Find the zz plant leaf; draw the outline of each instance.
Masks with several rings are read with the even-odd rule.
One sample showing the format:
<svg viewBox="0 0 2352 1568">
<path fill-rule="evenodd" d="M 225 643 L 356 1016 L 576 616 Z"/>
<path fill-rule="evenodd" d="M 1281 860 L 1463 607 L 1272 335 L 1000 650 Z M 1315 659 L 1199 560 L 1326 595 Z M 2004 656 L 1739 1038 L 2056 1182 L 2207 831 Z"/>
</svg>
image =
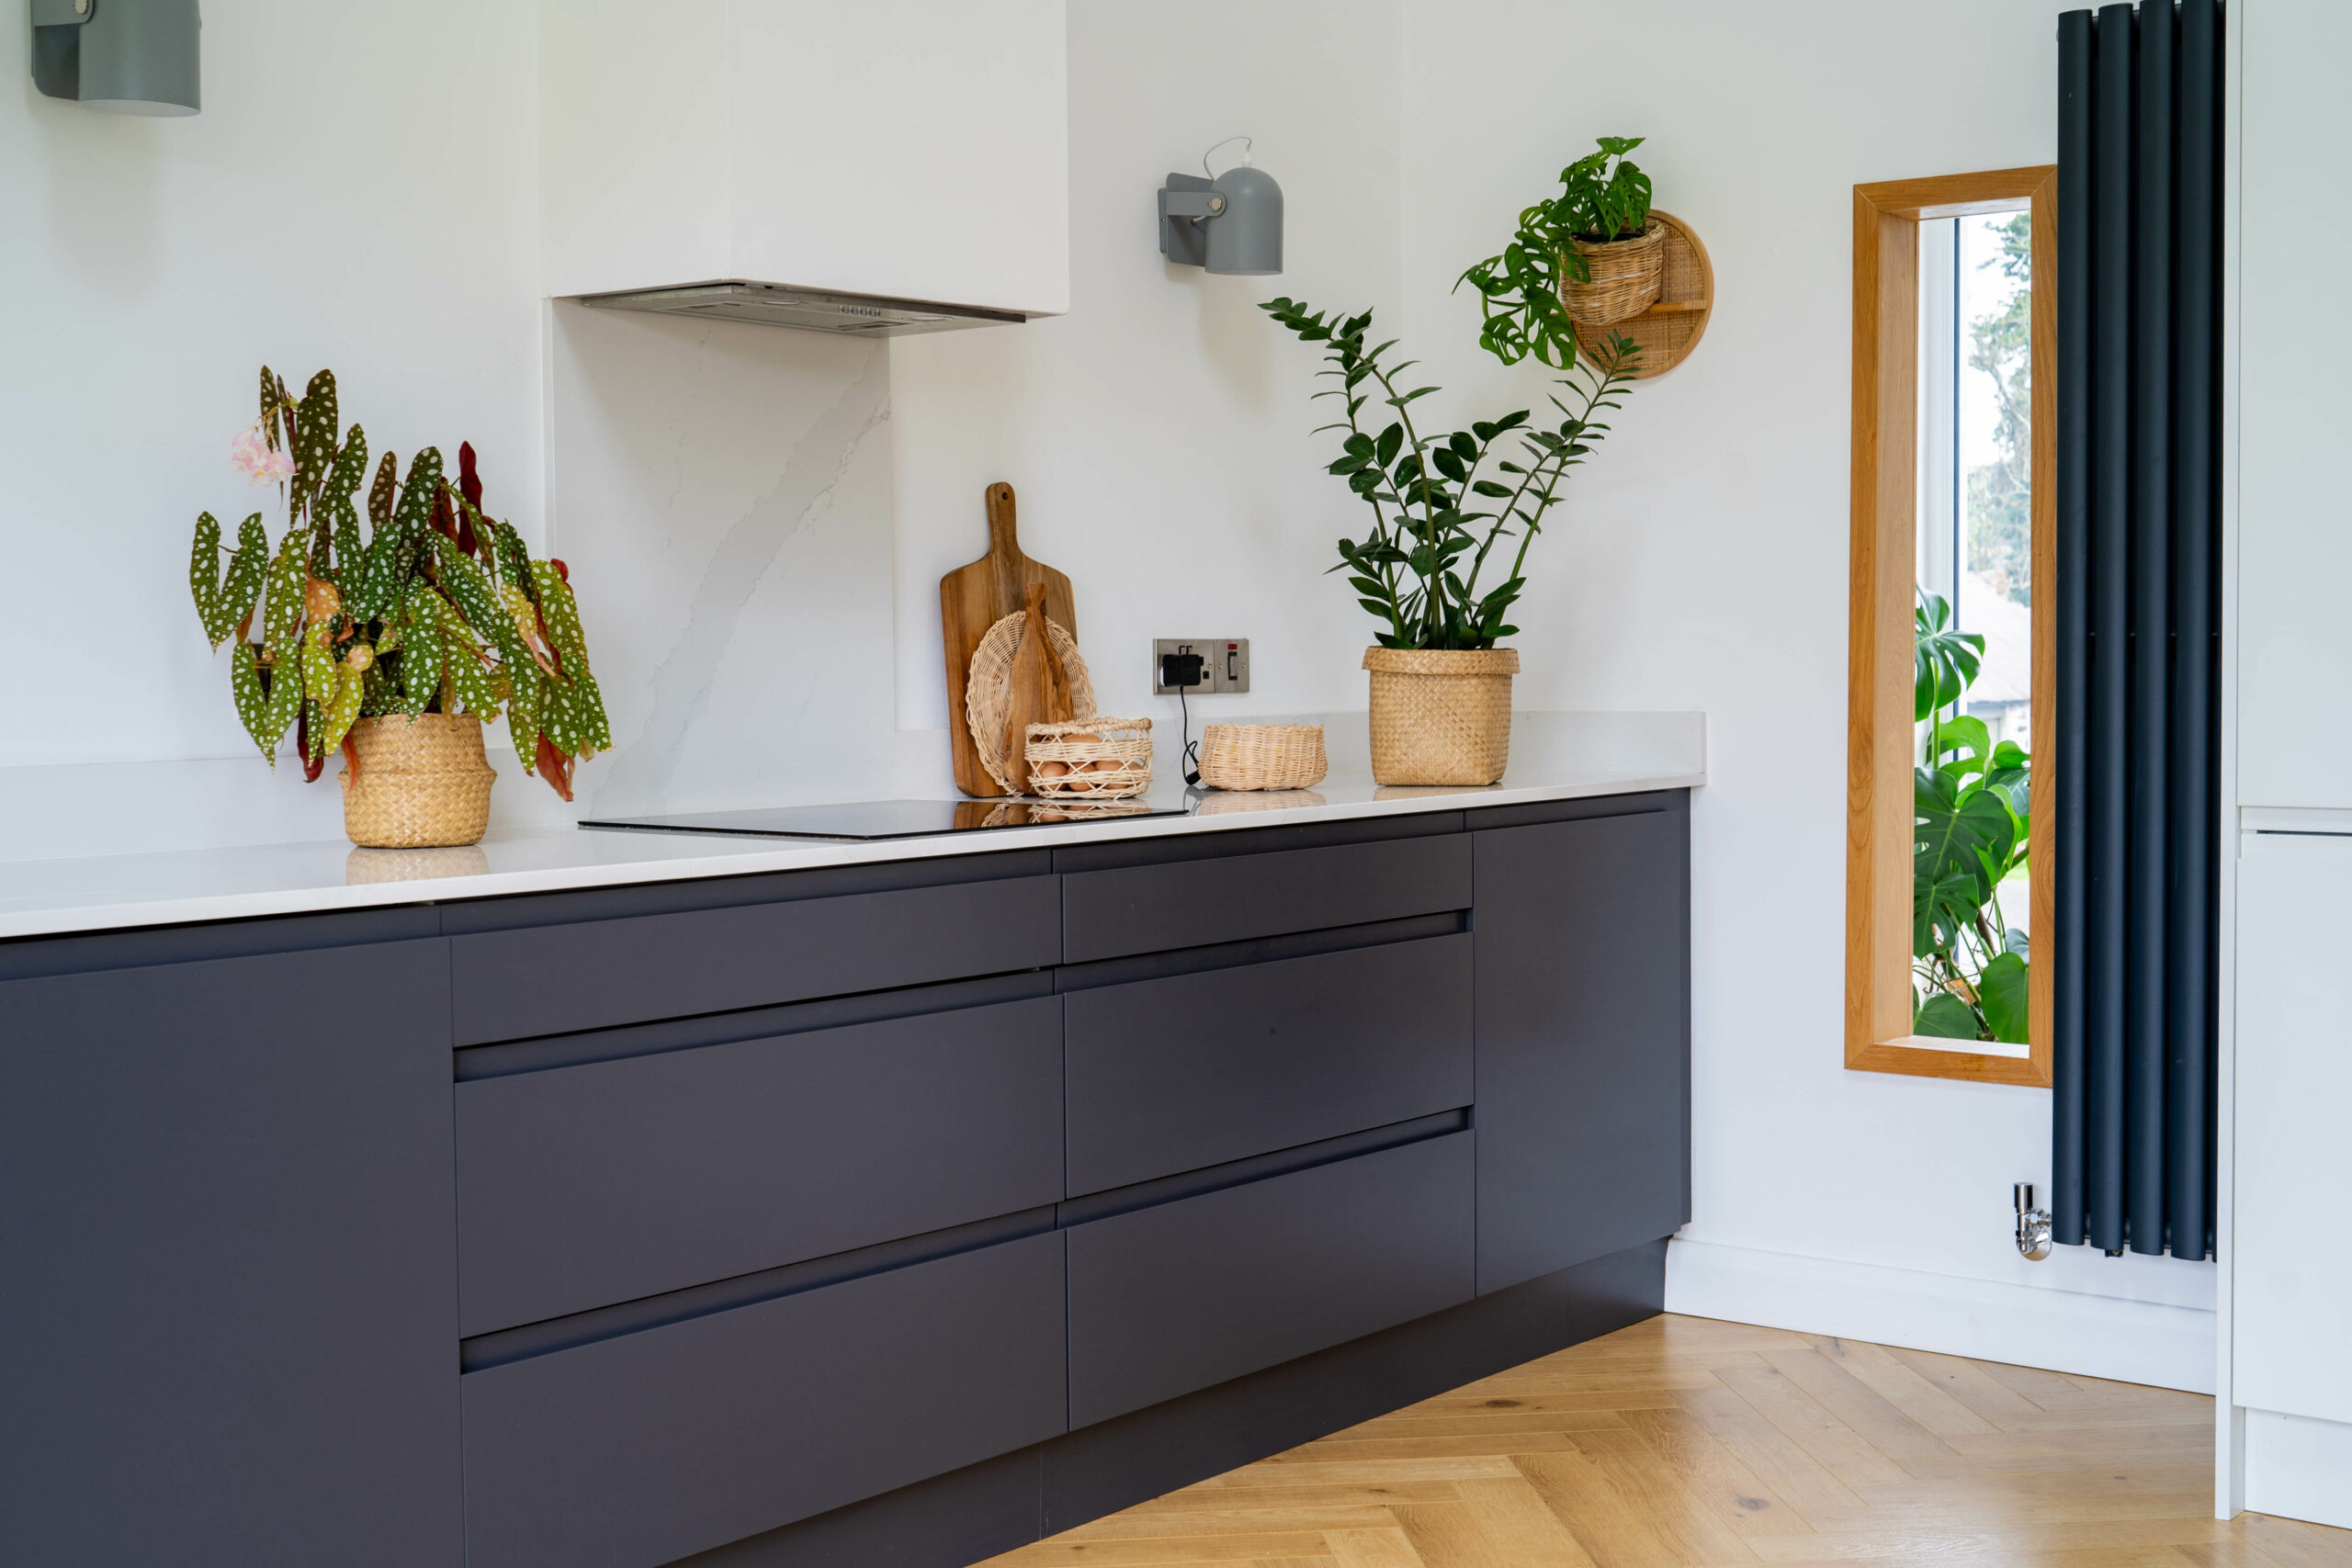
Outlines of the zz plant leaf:
<svg viewBox="0 0 2352 1568">
<path fill-rule="evenodd" d="M 1620 407 L 1638 365 L 1639 347 L 1618 335 L 1602 359 L 1576 366 L 1560 382 L 1567 397 L 1551 399 L 1561 423 L 1547 430 L 1524 409 L 1456 431 L 1423 433 L 1414 409 L 1435 387 L 1399 388 L 1413 361 L 1393 361 L 1394 340 L 1368 345 L 1373 311 L 1337 317 L 1285 297 L 1260 307 L 1305 343 L 1325 344 L 1322 377 L 1336 383 L 1311 396 L 1340 399 L 1344 412 L 1321 429 L 1340 434 L 1340 453 L 1326 468 L 1372 511 L 1372 531 L 1361 540 L 1340 539 L 1332 572 L 1343 572 L 1359 604 L 1380 623 L 1374 640 L 1387 649 L 1485 649 L 1516 630 L 1507 616 L 1525 587 L 1527 555 L 1570 469 L 1585 461 L 1609 427 L 1596 417 Z M 1363 415 L 1374 404 L 1394 412 L 1368 424 Z M 1480 587 L 1490 564 L 1500 572 L 1499 586 Z"/>
</svg>

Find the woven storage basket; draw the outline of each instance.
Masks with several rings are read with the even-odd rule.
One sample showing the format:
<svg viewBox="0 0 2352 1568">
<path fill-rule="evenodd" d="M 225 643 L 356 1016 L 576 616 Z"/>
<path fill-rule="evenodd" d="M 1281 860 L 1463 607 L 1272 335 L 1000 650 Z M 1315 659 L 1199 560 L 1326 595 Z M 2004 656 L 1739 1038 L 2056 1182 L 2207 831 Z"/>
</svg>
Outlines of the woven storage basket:
<svg viewBox="0 0 2352 1568">
<path fill-rule="evenodd" d="M 1363 667 L 1369 671 L 1372 765 L 1375 783 L 1385 785 L 1486 785 L 1498 781 L 1507 768 L 1511 720 L 1511 679 L 1521 666 L 1516 649 L 1455 650 L 1408 650 L 1374 648 L 1366 650 Z"/>
<path fill-rule="evenodd" d="M 1151 782 L 1152 746 L 1149 718 L 1126 719 L 1097 716 L 1066 722 L 1030 724 L 1026 730 L 1027 794 L 1056 802 L 1123 800 L 1143 793 Z"/>
<path fill-rule="evenodd" d="M 1015 776 L 1020 761 L 1002 756 L 1001 737 L 1006 723 L 1012 669 L 1027 615 L 1023 610 L 1001 618 L 990 626 L 976 649 L 967 677 L 966 704 L 967 725 L 976 755 L 986 771 L 1008 795 L 1023 794 Z M 1086 665 L 1070 633 L 1049 618 L 1046 623 L 1050 643 L 1062 662 L 1069 681 L 1073 717 L 1083 718 L 1096 714 L 1096 699 Z"/>
<path fill-rule="evenodd" d="M 1320 782 L 1329 772 L 1322 727 L 1212 724 L 1204 728 L 1199 761 L 1200 783 L 1210 788 L 1238 791 L 1304 790 Z"/>
<path fill-rule="evenodd" d="M 346 766 L 340 775 L 347 837 L 366 847 L 400 849 L 469 845 L 480 841 L 487 828 L 491 790 L 496 774 L 484 757 L 481 723 L 477 716 L 424 714 L 412 720 L 401 714 L 358 720 L 350 732 L 359 760 L 356 775 Z"/>
<path fill-rule="evenodd" d="M 1662 225 L 1651 222 L 1641 235 L 1607 242 L 1570 241 L 1571 247 L 1587 264 L 1590 279 L 1580 283 L 1564 276 L 1560 288 L 1563 304 L 1573 322 L 1600 326 L 1642 315 L 1658 298 L 1664 282 L 1667 232 Z"/>
</svg>

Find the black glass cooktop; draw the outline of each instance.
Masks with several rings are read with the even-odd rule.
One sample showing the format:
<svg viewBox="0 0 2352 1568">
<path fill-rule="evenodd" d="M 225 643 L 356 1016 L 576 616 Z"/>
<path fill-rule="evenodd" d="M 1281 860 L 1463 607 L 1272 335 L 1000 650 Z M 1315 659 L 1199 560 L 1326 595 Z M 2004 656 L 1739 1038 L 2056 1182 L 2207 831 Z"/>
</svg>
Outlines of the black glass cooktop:
<svg viewBox="0 0 2352 1568">
<path fill-rule="evenodd" d="M 1093 805 L 1028 800 L 937 800 L 876 801 L 581 821 L 582 829 L 594 829 L 863 840 L 895 839 L 1007 828 L 1185 815 L 1183 807 L 1155 808 L 1138 802 L 1114 802 Z"/>
</svg>

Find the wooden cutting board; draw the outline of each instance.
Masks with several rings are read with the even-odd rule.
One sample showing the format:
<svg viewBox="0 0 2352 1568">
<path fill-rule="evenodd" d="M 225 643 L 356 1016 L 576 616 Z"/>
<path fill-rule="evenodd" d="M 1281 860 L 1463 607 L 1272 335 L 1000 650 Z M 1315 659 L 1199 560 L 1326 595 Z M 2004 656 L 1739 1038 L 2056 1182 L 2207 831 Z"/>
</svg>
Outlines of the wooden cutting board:
<svg viewBox="0 0 2352 1568">
<path fill-rule="evenodd" d="M 989 628 L 1002 617 L 1023 611 L 1028 584 L 1044 585 L 1046 615 L 1076 637 L 1073 592 L 1067 574 L 1025 557 L 1017 541 L 1014 491 L 1009 484 L 998 481 L 984 491 L 990 547 L 982 558 L 943 577 L 940 584 L 944 646 L 954 772 L 958 787 L 973 797 L 997 797 L 1006 794 L 982 766 L 968 730 L 966 705 L 967 679 L 973 655 Z"/>
</svg>

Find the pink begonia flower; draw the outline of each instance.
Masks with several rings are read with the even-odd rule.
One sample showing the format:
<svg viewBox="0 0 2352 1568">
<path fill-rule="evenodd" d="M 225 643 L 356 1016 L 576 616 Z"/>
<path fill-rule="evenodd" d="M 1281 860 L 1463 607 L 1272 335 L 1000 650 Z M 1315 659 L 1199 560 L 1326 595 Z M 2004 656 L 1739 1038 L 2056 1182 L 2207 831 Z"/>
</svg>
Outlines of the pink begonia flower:
<svg viewBox="0 0 2352 1568">
<path fill-rule="evenodd" d="M 295 467 L 289 455 L 269 447 L 258 427 L 243 430 L 232 442 L 232 466 L 256 482 L 285 479 L 292 475 Z"/>
</svg>

